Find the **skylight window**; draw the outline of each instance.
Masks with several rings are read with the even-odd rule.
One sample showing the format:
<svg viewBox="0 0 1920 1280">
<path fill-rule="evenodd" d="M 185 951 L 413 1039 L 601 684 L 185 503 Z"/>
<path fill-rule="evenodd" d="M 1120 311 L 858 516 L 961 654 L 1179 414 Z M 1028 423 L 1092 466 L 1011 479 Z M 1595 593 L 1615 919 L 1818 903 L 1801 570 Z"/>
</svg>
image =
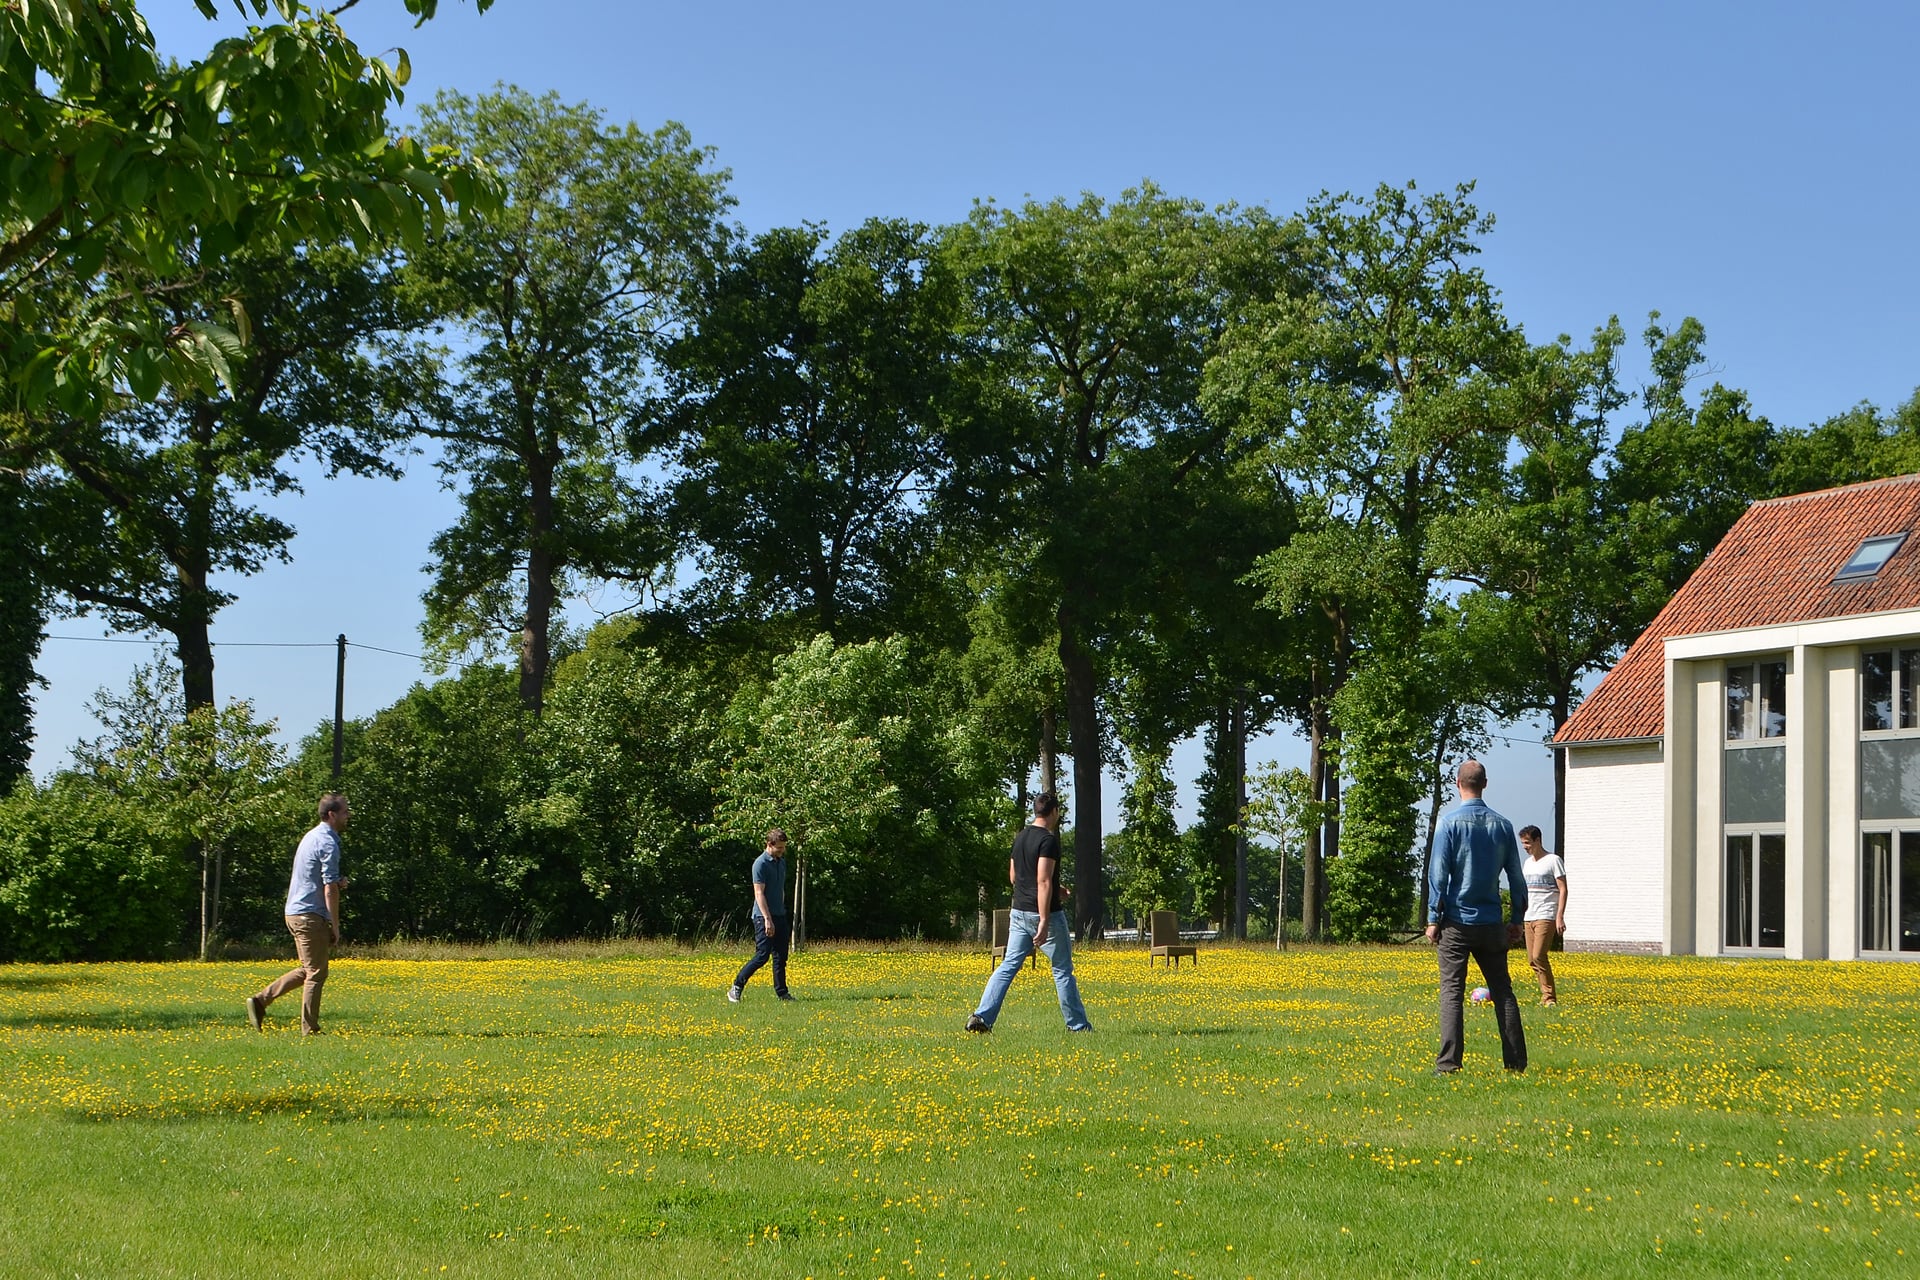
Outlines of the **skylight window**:
<svg viewBox="0 0 1920 1280">
<path fill-rule="evenodd" d="M 1835 582 L 1872 578 L 1879 572 L 1903 543 L 1907 535 L 1902 533 L 1891 535 L 1867 538 L 1835 576 Z"/>
</svg>

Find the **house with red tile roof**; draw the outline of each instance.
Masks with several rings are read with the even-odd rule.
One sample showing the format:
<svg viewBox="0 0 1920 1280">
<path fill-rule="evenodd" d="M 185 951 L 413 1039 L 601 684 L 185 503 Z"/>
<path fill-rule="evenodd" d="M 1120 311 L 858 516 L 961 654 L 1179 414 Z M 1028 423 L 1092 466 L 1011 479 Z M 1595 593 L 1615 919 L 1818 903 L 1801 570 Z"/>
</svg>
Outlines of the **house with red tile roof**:
<svg viewBox="0 0 1920 1280">
<path fill-rule="evenodd" d="M 1920 476 L 1910 476 L 1754 503 L 1556 735 L 1552 746 L 1567 753 L 1565 856 L 1569 878 L 1568 943 L 1576 947 L 1735 956 L 1920 959 L 1920 535 Z"/>
</svg>

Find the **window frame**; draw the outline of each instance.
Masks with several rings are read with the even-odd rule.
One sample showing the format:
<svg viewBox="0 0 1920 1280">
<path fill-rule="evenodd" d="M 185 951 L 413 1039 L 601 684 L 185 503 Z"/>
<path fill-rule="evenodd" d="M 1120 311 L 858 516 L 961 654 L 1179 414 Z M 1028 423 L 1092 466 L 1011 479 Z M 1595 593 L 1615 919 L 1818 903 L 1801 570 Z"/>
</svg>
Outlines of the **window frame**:
<svg viewBox="0 0 1920 1280">
<path fill-rule="evenodd" d="M 1780 957 L 1785 955 L 1787 930 L 1786 887 L 1787 853 L 1786 826 L 1783 822 L 1723 827 L 1720 852 L 1721 904 L 1719 928 L 1722 953 L 1737 956 Z M 1750 921 L 1753 935 L 1757 940 L 1762 934 L 1760 913 L 1762 897 L 1759 887 L 1761 870 L 1761 839 L 1768 836 L 1777 837 L 1781 843 L 1780 896 L 1782 911 L 1780 945 L 1737 944 L 1730 941 L 1728 935 L 1728 912 L 1732 888 L 1729 864 L 1732 840 L 1743 838 L 1751 840 L 1750 853 L 1753 865 L 1754 899 L 1750 907 Z"/>
<path fill-rule="evenodd" d="M 1789 690 L 1794 672 L 1789 654 L 1768 654 L 1738 659 L 1726 658 L 1722 672 L 1722 742 L 1727 749 L 1743 749 L 1784 744 L 1792 734 L 1792 718 L 1785 706 L 1779 711 L 1782 727 L 1779 733 L 1771 735 L 1746 730 L 1765 730 L 1764 718 L 1772 706 L 1760 693 L 1763 670 L 1774 666 L 1781 668 L 1780 697 L 1783 704 L 1790 704 Z M 1736 669 L 1747 673 L 1748 704 L 1743 709 L 1742 734 L 1736 737 L 1732 734 L 1733 712 L 1731 692 Z M 1862 694 L 1864 712 L 1864 690 Z"/>
<path fill-rule="evenodd" d="M 1835 573 L 1831 581 L 1836 583 L 1867 581 L 1877 577 L 1896 554 L 1901 550 L 1908 535 L 1907 530 L 1895 533 L 1872 535 L 1863 538 L 1854 551 Z M 1851 568 L 1872 546 L 1887 545 L 1887 553 L 1869 568 Z"/>
<path fill-rule="evenodd" d="M 1885 961 L 1920 962 L 1920 943 L 1910 950 L 1899 945 L 1904 932 L 1899 909 L 1902 897 L 1901 842 L 1903 835 L 1920 839 L 1920 819 L 1870 821 L 1861 823 L 1856 846 L 1856 914 L 1859 930 L 1856 953 L 1859 958 Z M 1869 946 L 1867 844 L 1869 837 L 1887 835 L 1890 872 L 1889 896 L 1893 947 L 1889 949 Z M 1914 896 L 1920 899 L 1920 887 L 1914 887 Z"/>
<path fill-rule="evenodd" d="M 1856 706 L 1856 726 L 1861 739 L 1887 739 L 1920 737 L 1920 641 L 1909 638 L 1901 641 L 1878 641 L 1860 646 Z M 1889 728 L 1868 728 L 1866 721 L 1868 702 L 1869 659 L 1883 655 L 1887 658 L 1887 701 Z M 1902 719 L 1912 719 L 1912 725 L 1901 725 Z"/>
</svg>

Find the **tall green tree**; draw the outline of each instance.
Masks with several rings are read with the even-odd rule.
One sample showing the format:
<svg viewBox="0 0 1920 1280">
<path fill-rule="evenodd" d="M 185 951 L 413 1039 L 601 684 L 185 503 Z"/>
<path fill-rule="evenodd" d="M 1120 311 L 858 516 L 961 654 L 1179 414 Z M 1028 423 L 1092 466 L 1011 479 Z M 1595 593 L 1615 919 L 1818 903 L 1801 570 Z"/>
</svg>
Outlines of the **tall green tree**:
<svg viewBox="0 0 1920 1280">
<path fill-rule="evenodd" d="M 408 338 L 421 319 L 400 303 L 387 265 L 350 247 L 310 248 L 296 253 L 247 251 L 204 266 L 191 285 L 166 296 L 167 311 L 183 326 L 238 304 L 253 318 L 252 342 L 215 387 L 166 388 L 153 402 L 119 401 L 98 420 L 49 414 L 40 464 L 29 473 L 39 537 L 29 564 L 69 612 L 99 612 L 116 631 L 168 633 L 174 640 L 187 710 L 213 706 L 216 698 L 210 629 L 218 611 L 236 597 L 215 582 L 220 575 L 250 575 L 287 558 L 293 527 L 256 506 L 256 496 L 299 491 L 294 467 L 302 458 L 317 461 L 329 473 L 396 474 L 388 455 L 397 446 L 399 413 L 426 393 L 433 371 Z"/>
<path fill-rule="evenodd" d="M 1864 402 L 1801 431 L 1787 434 L 1781 441 L 1771 479 L 1775 494 L 1786 494 L 1920 472 L 1920 390 L 1890 412 Z"/>
<path fill-rule="evenodd" d="M 422 133 L 430 142 L 474 156 L 497 174 L 505 189 L 502 204 L 461 214 L 447 234 L 413 257 L 414 283 L 429 306 L 452 323 L 458 341 L 448 393 L 421 412 L 417 429 L 440 444 L 439 466 L 462 500 L 458 523 L 434 538 L 424 631 L 430 642 L 448 652 L 510 644 L 518 652 L 521 700 L 536 715 L 543 704 L 556 610 L 580 579 L 652 581 L 676 556 L 646 511 L 624 442 L 643 410 L 649 361 L 680 319 L 679 304 L 705 259 L 719 247 L 727 176 L 678 124 L 647 133 L 632 125 L 609 127 L 597 109 L 507 87 L 476 97 L 448 92 L 422 111 Z"/>
<path fill-rule="evenodd" d="M 454 206 L 486 198 L 486 182 L 451 154 L 390 133 L 386 112 L 399 101 L 410 70 L 404 50 L 392 64 L 362 54 L 332 13 L 294 0 L 234 0 L 240 14 L 280 20 L 217 42 L 205 56 L 182 64 L 163 62 L 134 0 L 34 0 L 0 7 L 0 150 L 8 175 L 0 185 L 0 374 L 24 415 L 6 424 L 10 446 L 31 448 L 42 408 L 87 420 L 107 411 L 127 392 L 149 401 L 165 387 L 204 392 L 225 381 L 250 328 L 243 305 L 181 319 L 171 295 L 194 286 L 203 268 L 242 250 L 350 240 L 364 248 L 402 237 L 416 244 Z M 422 21 L 434 13 L 437 0 L 405 0 Z M 204 17 L 217 17 L 217 0 L 194 0 Z"/>
<path fill-rule="evenodd" d="M 925 226 L 875 218 L 830 242 L 821 227 L 783 228 L 757 236 L 691 290 L 686 329 L 662 354 L 667 391 L 640 441 L 673 461 L 678 473 L 670 492 L 672 525 L 690 540 L 701 575 L 688 592 L 699 616 L 747 620 L 793 642 L 823 631 L 844 642 L 907 629 L 918 564 L 932 557 L 925 503 L 939 468 L 939 429 L 956 358 L 957 289 Z"/>
<path fill-rule="evenodd" d="M 1275 484 L 1294 502 L 1300 525 L 1287 544 L 1264 556 L 1257 572 L 1270 604 L 1283 615 L 1318 609 L 1333 629 L 1327 671 L 1317 702 L 1338 735 L 1337 756 L 1346 786 L 1315 797 L 1332 819 L 1338 795 L 1338 854 L 1327 856 L 1327 925 L 1337 937 L 1378 937 L 1405 922 L 1411 905 L 1420 651 L 1430 596 L 1443 572 L 1429 558 L 1428 534 L 1435 516 L 1496 493 L 1509 440 L 1530 409 L 1515 376 L 1525 342 L 1503 317 L 1493 288 L 1469 262 L 1492 223 L 1470 203 L 1470 187 L 1423 198 L 1412 188 L 1380 187 L 1369 200 L 1323 195 L 1304 215 L 1318 285 L 1311 299 L 1280 298 L 1237 321 L 1209 373 L 1208 408 L 1265 454 Z"/>
<path fill-rule="evenodd" d="M 1651 359 L 1652 377 L 1641 394 L 1646 419 L 1623 430 L 1613 451 L 1608 478 L 1614 501 L 1625 506 L 1646 569 L 1661 585 L 1661 600 L 1678 590 L 1755 498 L 1771 496 L 1781 432 L 1755 410 L 1747 393 L 1715 381 L 1691 399 L 1688 387 L 1706 372 L 1705 327 L 1690 316 L 1668 331 L 1654 312 L 1643 334 Z"/>
<path fill-rule="evenodd" d="M 0 561 L 13 567 L 0 578 L 0 795 L 29 773 L 33 740 L 33 690 L 38 679 L 34 664 L 44 637 L 45 589 L 34 569 L 35 526 L 27 502 L 27 489 L 21 477 L 0 468 Z"/>
<path fill-rule="evenodd" d="M 982 372 L 948 431 L 949 462 L 940 502 L 949 520 L 971 525 L 977 546 L 991 546 L 1018 531 L 1030 554 L 1021 566 L 1030 600 L 1044 601 L 1057 640 L 1073 769 L 1073 842 L 1078 933 L 1099 931 L 1105 895 L 1102 856 L 1103 689 L 1110 636 L 1125 620 L 1125 603 L 1160 532 L 1147 521 L 1171 502 L 1140 500 L 1149 489 L 1182 488 L 1220 443 L 1220 433 L 1198 408 L 1201 372 L 1222 326 L 1228 262 L 1222 217 L 1145 185 L 1110 202 L 1088 194 L 1076 203 L 1031 201 L 1016 210 L 985 203 L 949 232 L 948 246 L 969 298 L 966 335 Z"/>
<path fill-rule="evenodd" d="M 1479 672 L 1478 691 L 1462 686 L 1458 698 L 1477 699 L 1491 713 L 1508 723 L 1544 712 L 1554 733 L 1571 717 L 1589 675 L 1606 667 L 1664 603 L 1668 593 L 1636 524 L 1607 473 L 1614 416 L 1628 401 L 1615 380 L 1617 351 L 1625 336 L 1615 320 L 1596 330 L 1587 349 L 1575 350 L 1566 337 L 1531 352 L 1529 374 L 1539 415 L 1519 426 L 1518 444 L 1501 493 L 1472 508 L 1446 513 L 1435 522 L 1433 558 L 1456 580 L 1472 587 L 1459 600 L 1447 663 Z M 1555 752 L 1554 848 L 1561 849 L 1564 832 L 1565 759 Z"/>
</svg>

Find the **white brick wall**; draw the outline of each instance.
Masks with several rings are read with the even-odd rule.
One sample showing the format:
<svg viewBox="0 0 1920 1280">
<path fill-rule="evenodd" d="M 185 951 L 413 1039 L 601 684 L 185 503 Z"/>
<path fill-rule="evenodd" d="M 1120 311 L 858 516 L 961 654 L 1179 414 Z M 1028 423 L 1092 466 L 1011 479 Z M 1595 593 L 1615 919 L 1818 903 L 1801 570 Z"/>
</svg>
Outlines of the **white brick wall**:
<svg viewBox="0 0 1920 1280">
<path fill-rule="evenodd" d="M 1565 849 L 1560 850 L 1569 875 L 1567 945 L 1590 949 L 1644 949 L 1661 945 L 1665 890 L 1664 857 L 1664 776 L 1660 746 L 1653 744 L 1568 748 Z"/>
</svg>

